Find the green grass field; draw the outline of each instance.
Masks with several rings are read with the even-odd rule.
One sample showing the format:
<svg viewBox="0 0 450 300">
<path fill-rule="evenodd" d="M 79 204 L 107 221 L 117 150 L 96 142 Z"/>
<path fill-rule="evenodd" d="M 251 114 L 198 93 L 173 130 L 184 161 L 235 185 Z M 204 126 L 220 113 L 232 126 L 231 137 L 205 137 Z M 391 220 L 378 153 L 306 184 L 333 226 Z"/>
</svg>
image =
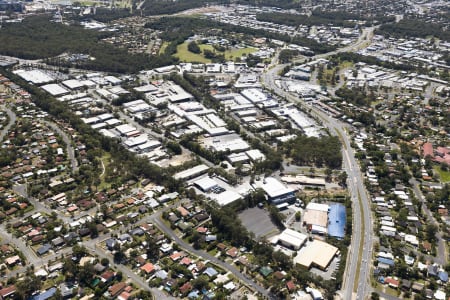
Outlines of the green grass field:
<svg viewBox="0 0 450 300">
<path fill-rule="evenodd" d="M 111 156 L 109 153 L 104 153 L 102 157 L 101 156 L 101 161 L 103 162 L 103 166 L 102 165 L 100 165 L 101 169 L 100 180 L 100 184 L 98 188 L 99 189 L 109 189 L 111 185 L 111 184 L 106 182 L 105 180 L 105 176 L 107 168 L 109 167 Z M 104 170 L 103 167 L 104 166 Z"/>
<path fill-rule="evenodd" d="M 441 182 L 445 183 L 446 182 L 450 182 L 450 171 L 445 171 L 441 170 L 440 166 L 436 166 L 435 165 L 434 170 L 437 174 L 438 172 Z"/>
<path fill-rule="evenodd" d="M 160 48 L 159 51 L 159 53 L 160 55 L 164 53 L 165 50 L 169 44 L 168 42 L 163 42 L 163 43 Z"/>
<path fill-rule="evenodd" d="M 251 47 L 247 47 L 245 48 L 239 49 L 235 48 L 237 49 L 226 50 L 225 53 L 225 58 L 228 60 L 232 60 L 239 57 L 243 56 L 244 54 L 246 55 L 251 54 L 257 51 L 259 49 Z"/>
<path fill-rule="evenodd" d="M 198 54 L 190 52 L 187 48 L 189 42 L 185 42 L 177 47 L 177 53 L 174 55 L 180 59 L 180 61 L 187 62 L 211 63 L 211 60 L 204 57 L 202 53 Z M 252 47 L 248 47 L 240 49 L 234 48 L 236 49 L 230 49 L 223 52 L 226 60 L 234 60 L 235 58 L 239 58 L 244 55 L 248 55 L 257 51 L 257 49 Z M 201 50 L 209 50 L 214 51 L 213 45 L 201 44 L 199 46 Z M 160 54 L 162 50 L 162 48 L 165 46 L 161 47 Z"/>
<path fill-rule="evenodd" d="M 188 47 L 188 42 L 184 42 L 186 43 L 180 44 L 177 48 L 177 53 L 174 55 L 180 59 L 180 61 L 187 62 L 209 63 L 211 63 L 211 59 L 206 59 L 201 53 L 199 54 L 193 53 L 189 51 L 188 52 L 187 45 Z M 209 45 L 199 45 L 199 46 L 202 51 L 206 49 L 210 50 L 214 49 Z"/>
</svg>

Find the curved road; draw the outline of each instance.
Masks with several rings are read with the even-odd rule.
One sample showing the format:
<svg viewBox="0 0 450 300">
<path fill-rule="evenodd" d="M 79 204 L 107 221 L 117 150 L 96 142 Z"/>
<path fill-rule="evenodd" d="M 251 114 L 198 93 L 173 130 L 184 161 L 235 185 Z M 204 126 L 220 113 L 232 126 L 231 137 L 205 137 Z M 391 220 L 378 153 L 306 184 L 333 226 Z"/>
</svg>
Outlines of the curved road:
<svg viewBox="0 0 450 300">
<path fill-rule="evenodd" d="M 252 280 L 243 275 L 238 269 L 231 265 L 217 258 L 202 250 L 198 250 L 194 249 L 191 245 L 185 242 L 180 238 L 163 222 L 161 218 L 162 210 L 150 216 L 149 221 L 153 223 L 157 227 L 164 233 L 171 237 L 171 239 L 188 252 L 198 257 L 201 257 L 211 262 L 232 273 L 233 275 L 252 289 L 255 290 L 265 297 L 269 298 L 270 296 L 269 292 L 263 287 L 257 284 Z"/>
<path fill-rule="evenodd" d="M 173 204 L 162 209 L 150 215 L 145 216 L 135 224 L 131 224 L 119 229 L 124 232 L 128 231 L 134 227 L 139 226 L 139 224 L 150 223 L 154 224 L 162 232 L 168 236 L 183 249 L 187 252 L 195 256 L 205 259 L 231 273 L 238 279 L 253 290 L 255 290 L 267 298 L 271 298 L 269 292 L 264 288 L 245 276 L 235 267 L 201 250 L 197 250 L 177 236 L 161 219 L 162 213 L 174 207 L 177 204 Z M 100 257 L 105 257 L 113 261 L 113 256 L 109 253 L 105 252 L 103 248 L 96 246 L 99 242 L 110 237 L 109 233 L 98 236 L 100 237 L 83 242 L 83 245 L 93 253 L 94 253 Z M 144 283 L 143 279 L 129 268 L 123 265 L 117 264 L 115 266 L 134 281 L 148 290 L 148 283 Z M 150 289 L 154 292 L 164 295 L 163 298 L 167 300 L 167 296 L 159 291 L 155 291 L 155 289 Z"/>
<path fill-rule="evenodd" d="M 0 141 L 3 141 L 4 138 L 13 124 L 16 122 L 16 118 L 17 118 L 15 113 L 4 105 L 1 105 L 0 108 L 1 110 L 6 112 L 9 118 L 9 122 L 8 123 L 0 132 Z"/>
<path fill-rule="evenodd" d="M 73 147 L 71 138 L 56 124 L 52 122 L 44 120 L 43 122 L 48 126 L 54 130 L 61 136 L 63 140 L 66 145 L 67 151 L 68 156 L 71 162 L 72 170 L 72 172 L 75 172 L 78 168 L 78 162 L 75 156 L 75 152 Z"/>
</svg>

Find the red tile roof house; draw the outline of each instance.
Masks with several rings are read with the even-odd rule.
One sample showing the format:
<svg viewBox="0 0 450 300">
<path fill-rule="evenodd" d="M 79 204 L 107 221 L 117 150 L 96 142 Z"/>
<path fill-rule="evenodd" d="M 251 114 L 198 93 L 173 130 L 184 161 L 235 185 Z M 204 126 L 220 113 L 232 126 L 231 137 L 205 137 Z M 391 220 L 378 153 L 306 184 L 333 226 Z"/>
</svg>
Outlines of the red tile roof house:
<svg viewBox="0 0 450 300">
<path fill-rule="evenodd" d="M 179 289 L 182 294 L 186 294 L 190 291 L 192 290 L 192 284 L 191 286 L 190 282 L 186 282 L 186 283 L 182 285 Z"/>
<path fill-rule="evenodd" d="M 100 277 L 101 277 L 101 281 L 104 282 L 109 282 L 114 278 L 115 274 L 113 271 L 107 271 L 103 273 Z"/>
<path fill-rule="evenodd" d="M 128 300 L 128 299 L 131 295 L 131 294 L 125 291 L 123 291 L 118 297 L 117 299 L 120 300 Z"/>
<path fill-rule="evenodd" d="M 235 258 L 238 254 L 238 249 L 235 247 L 230 248 L 226 253 L 229 256 L 233 258 Z"/>
<path fill-rule="evenodd" d="M 386 277 L 388 278 L 385 278 L 384 283 L 388 284 L 390 287 L 394 288 L 398 288 L 400 283 L 399 284 L 399 280 L 396 280 L 390 277 Z"/>
<path fill-rule="evenodd" d="M 169 257 L 173 260 L 171 261 L 176 261 L 180 259 L 181 258 L 186 256 L 184 252 L 180 251 L 182 252 L 175 252 Z"/>
<path fill-rule="evenodd" d="M 10 286 L 4 288 L 0 290 L 0 299 L 4 299 L 10 296 L 14 295 L 14 294 L 16 291 L 16 287 L 14 285 L 10 285 Z"/>
<path fill-rule="evenodd" d="M 294 282 L 291 280 L 292 281 L 288 281 L 286 284 L 286 286 L 289 292 L 292 292 L 296 290 L 296 286 Z"/>
<path fill-rule="evenodd" d="M 149 274 L 153 272 L 154 272 L 155 268 L 154 268 L 153 264 L 149 263 L 146 263 L 145 265 L 140 268 L 143 271 L 147 274 Z"/>
<path fill-rule="evenodd" d="M 423 158 L 424 157 L 430 156 L 431 158 L 435 158 L 434 157 L 433 145 L 431 143 L 427 142 L 428 143 L 424 143 L 422 147 L 423 154 Z"/>
<path fill-rule="evenodd" d="M 112 285 L 108 290 L 112 298 L 114 298 L 120 294 L 125 288 L 126 287 L 126 283 L 124 282 L 119 282 L 119 283 Z"/>
<path fill-rule="evenodd" d="M 437 147 L 436 151 L 436 155 L 434 158 L 435 161 L 439 163 L 445 163 L 450 164 L 450 148 L 446 147 Z"/>
<path fill-rule="evenodd" d="M 184 208 L 184 207 L 181 206 L 177 208 L 177 211 L 180 212 L 181 216 L 183 217 L 187 217 L 189 215 L 189 211 Z"/>
<path fill-rule="evenodd" d="M 196 230 L 198 233 L 205 234 L 208 232 L 208 229 L 204 227 L 198 227 Z"/>
<path fill-rule="evenodd" d="M 188 257 L 184 257 L 180 262 L 180 264 L 188 266 L 191 265 L 192 262 L 190 258 Z"/>
</svg>

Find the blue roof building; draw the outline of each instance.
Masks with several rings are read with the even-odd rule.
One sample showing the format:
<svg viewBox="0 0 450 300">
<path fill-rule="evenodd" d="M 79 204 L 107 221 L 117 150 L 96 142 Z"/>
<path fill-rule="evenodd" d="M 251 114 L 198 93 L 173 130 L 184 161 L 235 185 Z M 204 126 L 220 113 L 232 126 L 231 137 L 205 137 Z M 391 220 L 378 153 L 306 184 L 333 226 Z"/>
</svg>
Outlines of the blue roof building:
<svg viewBox="0 0 450 300">
<path fill-rule="evenodd" d="M 218 275 L 218 273 L 214 268 L 210 267 L 208 267 L 204 272 L 204 274 L 208 275 L 209 277 L 213 277 L 217 275 Z"/>
<path fill-rule="evenodd" d="M 377 259 L 379 263 L 384 264 L 390 266 L 394 266 L 395 263 L 394 260 L 386 258 L 380 257 Z"/>
<path fill-rule="evenodd" d="M 37 250 L 37 254 L 41 256 L 45 254 L 51 249 L 51 245 L 49 244 L 45 244 L 38 249 Z"/>
<path fill-rule="evenodd" d="M 54 295 L 56 293 L 57 289 L 56 287 L 53 287 L 38 295 L 33 296 L 29 299 L 32 300 L 44 300 L 48 299 Z"/>
<path fill-rule="evenodd" d="M 199 296 L 199 292 L 197 289 L 192 291 L 188 294 L 187 298 L 188 297 L 190 299 L 197 299 Z"/>
<path fill-rule="evenodd" d="M 448 282 L 449 277 L 447 272 L 444 271 L 440 271 L 438 274 L 439 279 L 443 282 Z"/>
<path fill-rule="evenodd" d="M 337 203 L 333 204 L 331 204 L 330 207 L 328 218 L 329 222 L 328 223 L 328 235 L 332 237 L 334 237 L 340 239 L 344 238 L 345 234 L 346 216 L 346 209 L 344 205 Z"/>
</svg>

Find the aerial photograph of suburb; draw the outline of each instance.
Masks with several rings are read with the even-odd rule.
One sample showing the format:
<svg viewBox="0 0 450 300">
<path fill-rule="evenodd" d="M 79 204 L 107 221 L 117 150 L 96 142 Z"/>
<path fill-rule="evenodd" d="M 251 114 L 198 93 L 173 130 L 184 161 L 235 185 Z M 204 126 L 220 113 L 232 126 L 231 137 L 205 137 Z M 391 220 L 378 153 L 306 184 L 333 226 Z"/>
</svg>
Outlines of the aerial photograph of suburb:
<svg viewBox="0 0 450 300">
<path fill-rule="evenodd" d="M 0 300 L 412 300 L 450 300 L 450 0 L 0 0 Z"/>
</svg>

